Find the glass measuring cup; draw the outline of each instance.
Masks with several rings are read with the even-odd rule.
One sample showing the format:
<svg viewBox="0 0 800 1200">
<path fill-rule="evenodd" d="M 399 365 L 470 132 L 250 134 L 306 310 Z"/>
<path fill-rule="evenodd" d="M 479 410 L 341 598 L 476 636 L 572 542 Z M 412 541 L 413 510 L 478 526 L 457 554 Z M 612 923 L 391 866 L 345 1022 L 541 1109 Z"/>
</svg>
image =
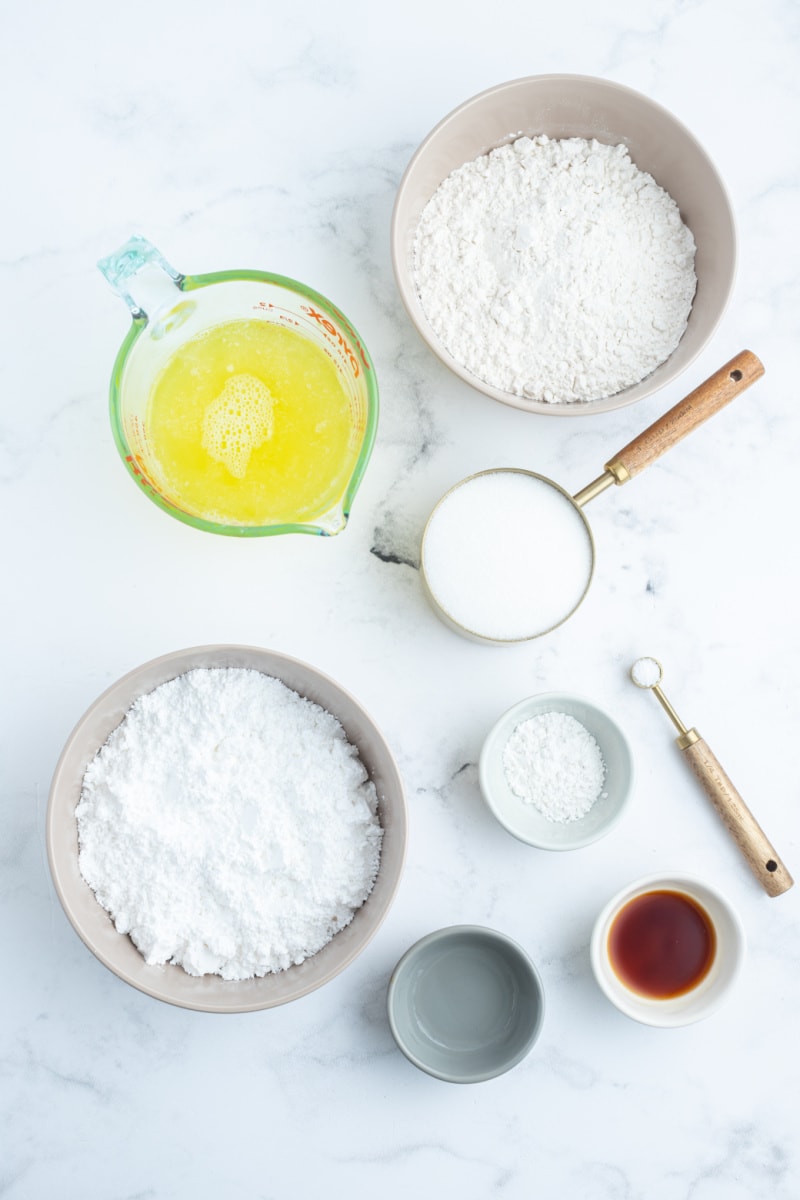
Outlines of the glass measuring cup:
<svg viewBox="0 0 800 1200">
<path fill-rule="evenodd" d="M 556 629 L 575 612 L 587 594 L 594 570 L 595 544 L 583 507 L 612 485 L 623 485 L 761 377 L 765 370 L 756 355 L 744 350 L 644 431 L 607 462 L 602 475 L 573 495 L 547 477 L 519 468 L 497 468 L 471 475 L 446 492 L 432 511 L 423 534 L 419 569 L 423 587 L 434 611 L 450 628 L 474 640 L 500 645 L 529 641 Z"/>
<path fill-rule="evenodd" d="M 356 331 L 339 309 L 319 293 L 287 277 L 253 270 L 228 271 L 191 276 L 176 271 L 147 239 L 135 236 L 98 264 L 100 270 L 129 307 L 133 322 L 115 360 L 110 385 L 110 414 L 115 443 L 130 474 L 147 496 L 168 514 L 199 529 L 227 535 L 251 537 L 293 532 L 331 536 L 343 531 L 373 448 L 378 418 L 378 390 L 373 361 Z M 279 511 L 254 519 L 217 518 L 183 495 L 168 475 L 154 448 L 149 408 L 154 386 L 181 347 L 195 338 L 202 354 L 203 338 L 231 323 L 256 321 L 302 335 L 331 362 L 347 403 L 349 427 L 345 445 L 328 454 L 323 487 L 316 477 L 305 510 L 288 515 Z M 320 442 L 318 453 L 324 459 L 327 448 Z"/>
</svg>

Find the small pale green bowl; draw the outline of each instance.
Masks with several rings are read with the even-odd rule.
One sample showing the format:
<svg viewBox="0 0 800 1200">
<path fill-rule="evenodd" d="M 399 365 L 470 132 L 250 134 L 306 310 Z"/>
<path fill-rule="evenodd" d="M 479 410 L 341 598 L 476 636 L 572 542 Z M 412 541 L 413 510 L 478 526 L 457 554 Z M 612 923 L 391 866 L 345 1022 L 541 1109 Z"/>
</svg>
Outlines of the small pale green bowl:
<svg viewBox="0 0 800 1200">
<path fill-rule="evenodd" d="M 623 815 L 633 790 L 634 776 L 633 756 L 627 739 L 620 728 L 605 712 L 589 701 L 577 696 L 563 693 L 545 693 L 526 698 L 506 711 L 486 737 L 479 760 L 479 782 L 482 795 L 489 809 L 506 830 L 522 842 L 541 849 L 560 851 L 581 848 L 605 836 Z M 606 766 L 603 793 L 582 818 L 564 822 L 551 821 L 535 805 L 526 802 L 510 789 L 503 767 L 503 755 L 507 742 L 516 728 L 530 718 L 549 712 L 563 713 L 580 722 L 597 741 Z"/>
<path fill-rule="evenodd" d="M 523 949 L 509 937 L 482 926 L 460 925 L 441 929 L 422 938 L 403 955 L 391 976 L 387 998 L 388 1019 L 396 1044 L 409 1061 L 426 1073 L 444 1081 L 463 1084 L 481 1082 L 507 1072 L 527 1055 L 540 1034 L 544 1013 L 544 993 L 539 973 Z"/>
</svg>

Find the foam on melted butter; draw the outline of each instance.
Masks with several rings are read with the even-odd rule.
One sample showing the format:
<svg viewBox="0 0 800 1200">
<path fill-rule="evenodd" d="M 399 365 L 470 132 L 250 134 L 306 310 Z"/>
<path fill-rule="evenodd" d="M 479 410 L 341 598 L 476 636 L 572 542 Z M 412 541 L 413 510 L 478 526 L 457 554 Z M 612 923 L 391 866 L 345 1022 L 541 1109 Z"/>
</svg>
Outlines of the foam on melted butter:
<svg viewBox="0 0 800 1200">
<path fill-rule="evenodd" d="M 270 391 L 259 379 L 247 374 L 238 374 L 229 378 L 219 395 L 207 407 L 203 418 L 202 447 L 214 460 L 222 465 L 237 479 L 244 479 L 253 451 L 261 446 L 272 435 L 273 427 L 272 399 Z"/>
<path fill-rule="evenodd" d="M 357 416 L 333 356 L 298 330 L 255 317 L 216 325 L 179 344 L 153 383 L 145 421 L 155 463 L 153 471 L 168 499 L 186 511 L 220 523 L 250 525 L 306 523 L 327 512 L 342 498 L 361 445 L 354 426 Z"/>
</svg>

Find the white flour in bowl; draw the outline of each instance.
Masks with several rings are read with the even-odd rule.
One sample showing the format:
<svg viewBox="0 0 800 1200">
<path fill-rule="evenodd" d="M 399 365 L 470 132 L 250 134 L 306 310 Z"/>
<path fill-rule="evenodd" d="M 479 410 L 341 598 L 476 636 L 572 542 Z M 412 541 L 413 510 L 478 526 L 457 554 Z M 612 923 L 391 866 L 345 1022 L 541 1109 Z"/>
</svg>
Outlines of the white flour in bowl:
<svg viewBox="0 0 800 1200">
<path fill-rule="evenodd" d="M 554 140 L 543 136 L 519 139 L 456 169 L 439 187 L 422 212 L 414 247 L 414 276 L 420 300 L 430 325 L 449 354 L 480 380 L 509 393 L 548 403 L 584 402 L 610 396 L 641 381 L 670 356 L 686 327 L 696 287 L 694 240 L 673 199 L 631 161 L 627 149 L 578 138 Z"/>
<path fill-rule="evenodd" d="M 128 934 L 149 964 L 176 963 L 194 976 L 213 972 L 233 981 L 283 970 L 317 952 L 350 921 L 370 892 L 378 871 L 382 835 L 374 785 L 336 717 L 275 679 L 251 669 L 215 668 L 192 670 L 139 698 L 87 768 L 77 814 L 80 871 L 121 934 Z"/>
</svg>

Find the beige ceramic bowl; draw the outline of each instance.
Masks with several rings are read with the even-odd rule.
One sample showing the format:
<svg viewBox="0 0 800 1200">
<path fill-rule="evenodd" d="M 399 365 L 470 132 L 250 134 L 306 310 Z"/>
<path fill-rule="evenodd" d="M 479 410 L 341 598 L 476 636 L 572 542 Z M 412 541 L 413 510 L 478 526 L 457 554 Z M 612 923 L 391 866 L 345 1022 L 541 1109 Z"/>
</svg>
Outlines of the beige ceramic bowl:
<svg viewBox="0 0 800 1200">
<path fill-rule="evenodd" d="M 236 1013 L 273 1007 L 301 997 L 332 979 L 362 951 L 384 920 L 399 885 L 407 840 L 407 814 L 402 780 L 389 747 L 363 708 L 338 684 L 309 665 L 273 651 L 247 646 L 214 645 L 177 651 L 144 664 L 123 677 L 100 696 L 80 720 L 67 741 L 53 776 L 47 816 L 46 839 L 51 873 L 60 900 L 71 923 L 88 948 L 120 978 L 149 995 L 186 1008 L 210 1012 Z M 85 769 L 133 703 L 142 694 L 196 667 L 248 667 L 279 678 L 289 687 L 336 715 L 377 787 L 380 820 L 384 830 L 379 872 L 372 893 L 349 925 L 311 958 L 282 972 L 246 981 L 226 981 L 217 976 L 192 977 L 177 965 L 149 966 L 128 937 L 120 934 L 80 874 L 78 863 L 78 838 L 75 814 Z"/>
<path fill-rule="evenodd" d="M 730 201 L 714 165 L 689 130 L 659 104 L 626 87 L 603 79 L 576 75 L 543 75 L 509 81 L 473 97 L 445 117 L 422 142 L 409 164 L 400 184 L 393 213 L 391 239 L 394 272 L 403 302 L 418 332 L 438 357 L 463 380 L 486 395 L 521 410 L 563 416 L 595 414 L 621 408 L 657 391 L 686 369 L 710 339 L 728 303 L 735 277 L 736 235 Z M 605 144 L 625 144 L 636 166 L 649 173 L 673 197 L 696 241 L 697 291 L 686 331 L 672 355 L 645 380 L 610 397 L 586 403 L 546 404 L 499 390 L 479 380 L 448 354 L 431 328 L 420 303 L 413 277 L 413 245 L 421 212 L 436 189 L 455 168 L 519 137 L 544 134 L 553 138 L 594 138 Z"/>
</svg>

